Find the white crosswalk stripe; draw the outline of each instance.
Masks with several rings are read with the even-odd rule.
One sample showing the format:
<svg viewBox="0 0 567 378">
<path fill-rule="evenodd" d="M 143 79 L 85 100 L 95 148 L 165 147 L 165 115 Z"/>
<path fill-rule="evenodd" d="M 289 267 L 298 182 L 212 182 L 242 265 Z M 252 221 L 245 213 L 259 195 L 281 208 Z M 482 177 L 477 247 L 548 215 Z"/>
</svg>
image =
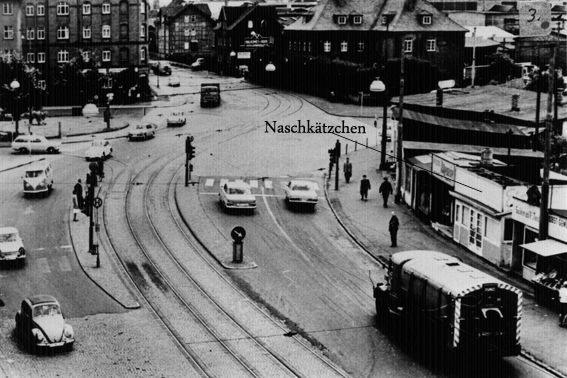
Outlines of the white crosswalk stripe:
<svg viewBox="0 0 567 378">
<path fill-rule="evenodd" d="M 213 186 L 215 181 L 215 179 L 206 179 L 205 185 L 206 187 Z"/>
<path fill-rule="evenodd" d="M 51 273 L 51 270 L 48 263 L 47 258 L 40 258 L 36 260 L 40 272 L 43 273 Z"/>
<path fill-rule="evenodd" d="M 272 181 L 268 180 L 265 180 L 264 183 L 264 187 L 267 189 L 273 189 L 273 186 Z"/>
<path fill-rule="evenodd" d="M 250 180 L 250 183 L 249 184 L 251 188 L 258 188 L 258 180 Z"/>
</svg>

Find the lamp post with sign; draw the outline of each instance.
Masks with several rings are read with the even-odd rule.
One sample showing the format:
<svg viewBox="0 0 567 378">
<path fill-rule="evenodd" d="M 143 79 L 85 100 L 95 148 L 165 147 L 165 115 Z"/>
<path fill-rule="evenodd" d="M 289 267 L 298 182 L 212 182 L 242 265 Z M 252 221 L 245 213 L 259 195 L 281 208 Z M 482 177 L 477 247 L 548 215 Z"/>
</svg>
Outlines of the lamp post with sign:
<svg viewBox="0 0 567 378">
<path fill-rule="evenodd" d="M 388 92 L 386 87 L 384 83 L 377 78 L 371 83 L 370 87 L 370 91 L 378 93 L 384 93 L 383 114 L 382 132 L 381 143 L 381 151 L 380 170 L 387 170 L 386 158 L 387 134 L 387 107 L 389 103 Z"/>
</svg>

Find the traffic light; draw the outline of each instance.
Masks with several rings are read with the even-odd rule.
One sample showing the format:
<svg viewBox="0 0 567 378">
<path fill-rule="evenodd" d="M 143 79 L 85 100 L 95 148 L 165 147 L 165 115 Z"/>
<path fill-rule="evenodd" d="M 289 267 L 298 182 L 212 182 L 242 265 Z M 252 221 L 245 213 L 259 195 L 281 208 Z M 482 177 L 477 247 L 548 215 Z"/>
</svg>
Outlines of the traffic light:
<svg viewBox="0 0 567 378">
<path fill-rule="evenodd" d="M 329 161 L 332 166 L 335 162 L 335 149 L 333 148 L 328 150 L 329 156 Z"/>
<path fill-rule="evenodd" d="M 186 152 L 188 156 L 188 159 L 191 160 L 195 157 L 195 147 L 191 145 L 191 141 L 188 137 L 188 139 L 186 139 Z"/>
</svg>

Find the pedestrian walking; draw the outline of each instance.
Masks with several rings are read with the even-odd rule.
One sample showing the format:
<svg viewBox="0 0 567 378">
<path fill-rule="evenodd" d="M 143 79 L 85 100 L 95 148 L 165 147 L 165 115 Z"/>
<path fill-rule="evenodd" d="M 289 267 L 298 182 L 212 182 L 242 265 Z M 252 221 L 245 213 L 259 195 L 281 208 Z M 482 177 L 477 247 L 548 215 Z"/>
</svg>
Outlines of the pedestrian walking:
<svg viewBox="0 0 567 378">
<path fill-rule="evenodd" d="M 346 182 L 348 184 L 352 175 L 352 163 L 350 163 L 349 159 L 347 156 L 346 161 L 343 166 L 343 170 Z"/>
<path fill-rule="evenodd" d="M 391 247 L 397 247 L 397 234 L 399 226 L 399 221 L 397 217 L 394 212 L 392 212 L 392 216 L 389 222 L 389 230 L 391 238 Z"/>
<path fill-rule="evenodd" d="M 99 158 L 98 163 L 98 176 L 100 176 L 100 180 L 101 182 L 104 177 L 104 162 L 102 158 Z"/>
<path fill-rule="evenodd" d="M 76 194 L 78 203 L 79 209 L 83 209 L 84 205 L 83 196 L 83 189 L 81 181 L 81 179 L 78 179 L 78 182 L 75 184 L 74 189 L 74 194 Z"/>
<path fill-rule="evenodd" d="M 78 221 L 77 216 L 77 215 L 80 211 L 78 199 L 76 190 L 73 190 L 73 199 L 72 197 L 73 205 L 73 221 Z"/>
<path fill-rule="evenodd" d="M 567 280 L 565 281 L 564 281 L 562 286 L 559 290 L 559 302 L 560 308 L 559 321 L 559 325 L 563 327 L 567 325 L 566 323 L 567 321 Z"/>
<path fill-rule="evenodd" d="M 383 198 L 383 207 L 386 208 L 388 207 L 387 203 L 389 195 L 393 193 L 393 189 L 391 184 L 388 180 L 388 177 L 384 177 L 384 182 L 380 185 L 379 190 Z"/>
<path fill-rule="evenodd" d="M 363 179 L 361 180 L 360 187 L 361 200 L 367 201 L 367 196 L 368 192 L 371 188 L 371 185 L 369 180 L 368 180 L 366 175 L 363 175 Z"/>
</svg>

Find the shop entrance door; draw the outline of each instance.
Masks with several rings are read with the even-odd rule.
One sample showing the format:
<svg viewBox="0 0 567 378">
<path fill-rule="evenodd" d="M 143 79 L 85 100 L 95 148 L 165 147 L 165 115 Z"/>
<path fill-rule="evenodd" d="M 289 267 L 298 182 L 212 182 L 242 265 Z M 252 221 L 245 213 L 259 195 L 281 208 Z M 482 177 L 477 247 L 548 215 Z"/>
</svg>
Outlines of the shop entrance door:
<svg viewBox="0 0 567 378">
<path fill-rule="evenodd" d="M 483 215 L 471 208 L 470 210 L 469 227 L 469 249 L 478 255 L 482 255 L 482 246 L 483 224 L 482 219 Z"/>
</svg>

